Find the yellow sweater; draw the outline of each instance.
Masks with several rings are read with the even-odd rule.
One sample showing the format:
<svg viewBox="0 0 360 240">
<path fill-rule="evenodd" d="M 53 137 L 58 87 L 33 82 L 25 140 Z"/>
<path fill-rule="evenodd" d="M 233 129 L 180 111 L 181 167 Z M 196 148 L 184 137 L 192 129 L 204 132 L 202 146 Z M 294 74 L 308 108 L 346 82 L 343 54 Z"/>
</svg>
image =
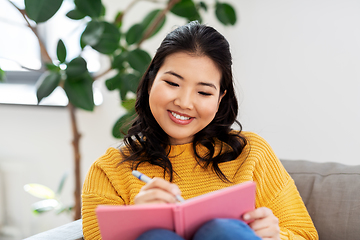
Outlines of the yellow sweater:
<svg viewBox="0 0 360 240">
<path fill-rule="evenodd" d="M 211 170 L 205 170 L 198 165 L 194 157 L 191 143 L 182 145 L 171 146 L 170 158 L 175 172 L 173 182 L 179 186 L 183 198 L 187 199 L 239 183 L 247 181 L 255 181 L 257 185 L 256 194 L 256 207 L 269 207 L 278 219 L 281 232 L 281 239 L 319 239 L 311 219 L 297 190 L 293 180 L 286 171 L 267 142 L 257 135 L 249 132 L 241 133 L 247 138 L 248 143 L 243 152 L 236 160 L 219 164 L 222 171 L 233 183 L 225 183 Z M 84 183 L 82 198 L 82 208 L 83 230 L 85 239 L 101 239 L 94 209 L 99 205 L 122 205 L 134 204 L 134 198 L 139 192 L 144 183 L 133 177 L 128 163 L 118 165 L 122 158 L 118 149 L 109 148 L 105 154 L 92 164 Z M 149 164 L 142 164 L 137 170 L 151 177 L 163 177 L 163 169 Z"/>
</svg>

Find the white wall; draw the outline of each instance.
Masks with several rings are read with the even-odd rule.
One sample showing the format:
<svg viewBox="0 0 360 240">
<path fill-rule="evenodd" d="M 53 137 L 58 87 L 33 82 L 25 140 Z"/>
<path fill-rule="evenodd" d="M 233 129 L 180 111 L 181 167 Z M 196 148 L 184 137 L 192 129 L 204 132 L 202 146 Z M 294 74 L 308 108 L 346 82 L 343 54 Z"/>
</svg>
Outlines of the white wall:
<svg viewBox="0 0 360 240">
<path fill-rule="evenodd" d="M 316 0 L 288 1 L 279 0 L 275 1 L 240 1 L 236 4 L 240 14 L 240 22 L 234 31 L 225 30 L 233 46 L 235 75 L 239 83 L 241 100 L 240 117 L 245 129 L 257 132 L 269 141 L 280 158 L 297 159 L 304 159 L 321 162 L 332 161 L 350 164 L 360 164 L 360 137 L 360 73 L 359 69 L 360 61 L 360 2 L 349 0 Z"/>
<path fill-rule="evenodd" d="M 277 0 L 269 1 L 251 0 L 227 0 L 237 7 L 238 21 L 237 26 L 225 28 L 219 24 L 208 14 L 204 22 L 214 26 L 227 37 L 232 47 L 234 63 L 234 73 L 237 83 L 240 102 L 240 119 L 245 130 L 253 131 L 264 137 L 272 146 L 280 158 L 295 159 L 304 159 L 321 162 L 334 161 L 349 164 L 359 164 L 360 128 L 360 57 L 360 2 L 349 0 L 311 0 L 293 1 Z M 8 205 L 7 218 L 0 216 L 0 224 L 18 227 L 23 237 L 61 224 L 71 220 L 71 216 L 63 216 L 54 217 L 52 213 L 44 216 L 33 216 L 30 212 L 30 205 L 37 200 L 24 192 L 22 188 L 24 184 L 32 182 L 42 183 L 55 189 L 64 171 L 70 171 L 70 178 L 66 184 L 62 198 L 67 203 L 72 203 L 72 156 L 70 118 L 66 108 L 58 108 L 0 105 L 0 169 L 6 182 L 5 191 L 6 195 L 0 202 Z M 81 143 L 82 165 L 82 178 L 84 178 L 90 164 L 110 146 L 116 145 L 119 141 L 111 137 L 111 126 L 122 113 L 117 94 L 103 89 L 105 102 L 92 113 L 78 111 L 78 121 L 82 135 Z M 161 34 L 144 46 L 148 50 L 154 52 L 162 38 L 174 25 L 175 17 L 171 17 Z M 115 10 L 122 9 L 126 1 L 107 0 L 109 18 L 116 14 Z M 150 7 L 151 3 L 141 2 L 126 20 L 125 27 L 129 27 L 132 21 L 131 17 Z"/>
</svg>

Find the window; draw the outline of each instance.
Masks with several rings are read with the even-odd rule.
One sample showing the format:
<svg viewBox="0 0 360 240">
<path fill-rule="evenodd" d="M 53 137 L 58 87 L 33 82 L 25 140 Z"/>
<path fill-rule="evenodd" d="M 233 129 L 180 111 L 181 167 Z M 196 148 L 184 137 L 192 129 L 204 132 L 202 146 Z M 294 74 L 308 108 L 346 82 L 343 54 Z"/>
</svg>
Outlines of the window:
<svg viewBox="0 0 360 240">
<path fill-rule="evenodd" d="M 0 40 L 0 66 L 6 73 L 7 79 L 6 83 L 0 83 L 0 103 L 5 104 L 14 104 L 37 105 L 36 93 L 36 89 L 35 85 L 37 80 L 42 73 L 40 50 L 37 39 L 31 30 L 26 26 L 26 22 L 16 8 L 9 1 L 3 1 L 0 10 L 0 28 L 3 34 Z M 98 71 L 100 67 L 99 53 L 87 46 L 82 53 L 79 42 L 80 36 L 85 27 L 82 21 L 85 20 L 75 21 L 70 19 L 65 16 L 66 13 L 74 8 L 73 1 L 65 0 L 57 13 L 49 20 L 45 23 L 39 25 L 38 32 L 47 48 L 51 58 L 56 60 L 56 48 L 58 40 L 62 39 L 67 49 L 67 60 L 69 61 L 81 53 L 82 57 L 87 60 L 89 71 L 93 73 Z M 67 98 L 62 88 L 58 87 L 50 96 L 42 100 L 40 105 L 59 106 L 66 106 L 68 102 Z M 102 97 L 98 88 L 94 88 L 94 96 L 95 104 L 98 105 L 102 103 Z M 24 8 L 24 0 L 12 0 L 12 2 L 22 9 Z"/>
</svg>

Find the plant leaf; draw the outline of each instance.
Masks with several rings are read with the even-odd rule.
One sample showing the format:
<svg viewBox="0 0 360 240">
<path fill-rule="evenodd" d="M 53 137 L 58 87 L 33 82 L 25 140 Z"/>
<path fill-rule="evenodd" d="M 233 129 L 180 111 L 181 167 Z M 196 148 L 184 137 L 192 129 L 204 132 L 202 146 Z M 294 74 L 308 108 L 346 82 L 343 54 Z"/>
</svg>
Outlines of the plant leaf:
<svg viewBox="0 0 360 240">
<path fill-rule="evenodd" d="M 184 17 L 192 21 L 193 20 L 201 20 L 201 18 L 199 14 L 193 1 L 191 0 L 181 0 L 181 1 L 174 5 L 172 9 L 171 10 L 172 13 L 181 17 Z"/>
<path fill-rule="evenodd" d="M 93 46 L 97 44 L 98 44 L 104 32 L 105 25 L 100 22 L 95 20 L 94 20 L 88 23 L 84 31 L 81 36 L 80 40 L 83 44 L 84 47 L 86 45 Z"/>
<path fill-rule="evenodd" d="M 57 66 L 52 63 L 45 63 L 46 67 L 49 71 L 55 72 L 59 72 L 61 70 L 60 67 Z"/>
<path fill-rule="evenodd" d="M 67 17 L 73 20 L 79 20 L 85 18 L 86 16 L 85 14 L 81 12 L 77 9 L 76 8 L 70 11 L 66 14 Z"/>
<path fill-rule="evenodd" d="M 111 78 L 106 80 L 105 83 L 106 86 L 109 91 L 112 91 L 116 89 L 120 89 L 122 84 L 122 78 L 121 74 L 119 74 L 115 75 L 115 76 Z"/>
<path fill-rule="evenodd" d="M 34 196 L 39 198 L 46 199 L 52 199 L 56 196 L 55 195 L 54 191 L 47 187 L 43 185 L 34 183 L 32 184 L 27 184 L 24 186 L 24 190 Z"/>
<path fill-rule="evenodd" d="M 124 73 L 125 74 L 121 74 L 121 84 L 118 88 L 120 91 L 120 96 L 123 102 L 124 101 L 128 99 L 126 97 L 128 92 L 130 91 L 134 93 L 136 92 L 138 84 L 140 80 L 140 76 L 139 75 Z"/>
<path fill-rule="evenodd" d="M 126 100 L 122 102 L 122 105 L 127 111 L 131 111 L 129 110 L 134 109 L 136 101 L 136 99 L 130 99 Z"/>
<path fill-rule="evenodd" d="M 151 58 L 149 54 L 145 51 L 138 48 L 137 48 L 128 53 L 128 61 L 131 67 L 136 70 L 142 75 L 148 67 L 151 61 Z"/>
<path fill-rule="evenodd" d="M 236 17 L 236 13 L 233 7 L 230 5 L 226 3 L 217 3 L 215 13 L 218 20 L 225 25 L 233 25 L 235 24 L 237 19 Z"/>
<path fill-rule="evenodd" d="M 126 42 L 129 44 L 127 45 L 131 45 L 140 41 L 144 32 L 144 28 L 142 24 L 134 24 L 128 31 L 126 34 Z"/>
<path fill-rule="evenodd" d="M 41 75 L 36 85 L 36 92 L 38 103 L 44 98 L 50 95 L 59 84 L 61 79 L 61 76 L 59 72 L 53 72 L 47 71 Z"/>
<path fill-rule="evenodd" d="M 5 82 L 5 73 L 0 67 L 0 82 Z"/>
<path fill-rule="evenodd" d="M 123 76 L 124 86 L 127 90 L 127 92 L 130 91 L 134 93 L 136 93 L 139 82 L 140 82 L 141 76 L 139 75 L 134 74 L 130 73 L 131 74 L 124 74 Z"/>
<path fill-rule="evenodd" d="M 147 29 L 155 19 L 157 16 L 161 11 L 160 9 L 157 9 L 150 12 L 150 13 L 146 15 L 141 24 L 143 25 L 144 31 L 144 33 Z M 160 23 L 157 26 L 149 38 L 153 36 L 159 32 L 160 30 L 164 25 L 166 21 L 166 14 L 162 19 Z"/>
<path fill-rule="evenodd" d="M 97 18 L 101 16 L 102 12 L 102 5 L 101 0 L 76 0 L 74 1 L 77 9 L 82 13 L 93 18 Z M 51 2 L 49 0 L 47 1 Z"/>
<path fill-rule="evenodd" d="M 86 62 L 82 57 L 77 57 L 70 62 L 67 67 L 66 72 L 67 77 L 64 84 L 64 89 L 66 93 L 69 100 L 75 107 L 90 111 L 93 111 L 95 105 L 93 97 L 93 90 L 92 86 L 93 80 L 89 73 L 87 69 Z"/>
<path fill-rule="evenodd" d="M 121 70 L 124 69 L 125 65 L 124 67 L 124 62 L 126 61 L 128 54 L 128 52 L 126 51 L 122 51 L 121 53 L 115 56 L 112 62 L 112 67 L 113 69 L 117 69 Z"/>
<path fill-rule="evenodd" d="M 68 174 L 69 173 L 65 172 L 62 177 L 59 184 L 58 188 L 56 192 L 57 195 L 60 195 L 62 191 L 63 187 L 68 176 Z"/>
<path fill-rule="evenodd" d="M 108 90 L 113 91 L 111 90 L 119 89 L 121 98 L 123 101 L 126 100 L 126 96 L 129 91 L 135 93 L 141 77 L 138 75 L 130 73 L 131 74 L 125 73 L 118 73 L 118 74 L 111 78 L 107 80 L 106 80 L 105 84 L 108 89 Z"/>
<path fill-rule="evenodd" d="M 115 50 L 119 48 L 119 43 L 121 35 L 119 29 L 113 24 L 106 22 L 101 22 L 104 28 L 104 30 L 100 38 L 98 43 L 94 45 L 92 45 L 92 49 L 93 48 L 101 53 L 106 54 L 113 54 Z"/>
<path fill-rule="evenodd" d="M 25 10 L 28 17 L 37 23 L 45 22 L 49 19 L 57 12 L 61 5 L 63 1 L 64 0 L 25 0 Z"/>
<path fill-rule="evenodd" d="M 121 11 L 119 12 L 118 12 L 115 18 L 114 23 L 119 29 L 122 25 L 122 22 L 123 12 Z"/>
<path fill-rule="evenodd" d="M 75 107 L 90 111 L 93 111 L 95 105 L 94 103 L 93 94 L 93 90 L 92 86 L 93 80 L 88 72 L 75 79 L 72 79 L 68 77 L 65 81 L 64 85 L 64 89 L 69 100 Z"/>
<path fill-rule="evenodd" d="M 78 79 L 80 80 L 84 79 L 81 77 L 86 73 L 88 73 L 86 61 L 81 57 L 76 57 L 78 58 L 74 58 L 70 63 L 68 63 L 65 73 L 66 71 L 67 78 L 73 80 L 73 81 Z"/>
<path fill-rule="evenodd" d="M 205 9 L 203 10 L 207 12 L 208 8 L 205 2 L 201 1 L 199 3 L 199 7 L 203 9 Z"/>
<path fill-rule="evenodd" d="M 102 4 L 100 16 L 105 16 L 106 14 L 106 9 L 104 5 Z"/>
<path fill-rule="evenodd" d="M 129 90 L 125 84 L 124 85 L 123 81 L 121 81 L 121 86 L 118 88 L 119 90 L 121 100 L 124 101 L 126 100 L 126 96 Z M 121 80 L 123 80 L 122 78 Z"/>
<path fill-rule="evenodd" d="M 123 138 L 128 131 L 131 125 L 131 121 L 135 118 L 135 109 L 133 109 L 131 110 L 117 120 L 113 127 L 112 131 L 112 135 L 116 138 Z"/>
<path fill-rule="evenodd" d="M 32 204 L 32 208 L 34 213 L 39 214 L 50 211 L 56 208 L 59 204 L 59 202 L 55 199 L 48 199 L 44 200 L 41 200 L 43 201 L 35 202 L 36 203 Z"/>
<path fill-rule="evenodd" d="M 60 63 L 64 63 L 66 59 L 67 53 L 66 48 L 62 40 L 61 39 L 58 41 L 57 48 L 57 57 L 60 62 Z"/>
</svg>

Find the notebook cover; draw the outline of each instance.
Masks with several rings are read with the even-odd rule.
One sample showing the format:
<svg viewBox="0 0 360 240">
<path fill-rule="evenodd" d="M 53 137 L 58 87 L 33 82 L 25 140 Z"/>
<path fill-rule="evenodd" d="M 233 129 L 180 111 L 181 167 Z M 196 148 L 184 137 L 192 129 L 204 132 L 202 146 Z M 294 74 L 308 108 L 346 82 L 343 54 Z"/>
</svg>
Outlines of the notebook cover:
<svg viewBox="0 0 360 240">
<path fill-rule="evenodd" d="M 98 206 L 96 210 L 100 231 L 103 240 L 121 239 L 134 240 L 144 232 L 156 228 L 161 228 L 175 231 L 186 239 L 191 239 L 196 230 L 206 222 L 215 218 L 233 218 L 240 219 L 242 214 L 253 209 L 255 205 L 255 182 L 247 182 L 239 184 L 189 199 L 182 203 L 170 204 L 132 205 L 126 206 L 116 205 L 118 206 L 104 205 Z"/>
<path fill-rule="evenodd" d="M 197 229 L 207 222 L 215 218 L 228 218 L 241 219 L 241 216 L 246 212 L 253 210 L 255 207 L 255 182 L 244 182 L 246 183 L 239 184 L 216 191 L 212 192 L 193 198 L 189 201 L 185 201 L 181 206 L 182 208 L 183 228 L 182 232 L 177 232 L 178 234 L 186 239 L 192 239 Z"/>
<path fill-rule="evenodd" d="M 103 240 L 117 240 L 121 239 L 128 240 L 134 240 L 146 231 L 156 228 L 168 229 L 174 231 L 173 220 L 173 206 L 171 204 L 152 205 L 131 205 L 127 206 L 117 205 L 101 205 L 96 208 L 96 212 L 101 236 Z"/>
</svg>

